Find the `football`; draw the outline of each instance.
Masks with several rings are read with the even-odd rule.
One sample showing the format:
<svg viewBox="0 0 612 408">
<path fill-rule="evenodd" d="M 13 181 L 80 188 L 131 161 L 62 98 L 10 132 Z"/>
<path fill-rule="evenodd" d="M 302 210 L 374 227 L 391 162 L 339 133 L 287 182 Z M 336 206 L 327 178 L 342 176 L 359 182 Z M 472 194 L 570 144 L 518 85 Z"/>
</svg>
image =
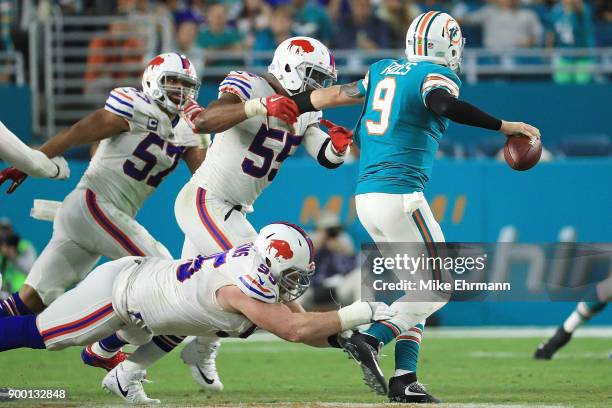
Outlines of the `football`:
<svg viewBox="0 0 612 408">
<path fill-rule="evenodd" d="M 536 165 L 540 159 L 542 151 L 542 146 L 540 140 L 534 141 L 532 142 L 528 136 L 520 135 L 508 137 L 504 147 L 504 157 L 509 166 L 515 170 L 522 171 L 530 169 Z"/>
</svg>

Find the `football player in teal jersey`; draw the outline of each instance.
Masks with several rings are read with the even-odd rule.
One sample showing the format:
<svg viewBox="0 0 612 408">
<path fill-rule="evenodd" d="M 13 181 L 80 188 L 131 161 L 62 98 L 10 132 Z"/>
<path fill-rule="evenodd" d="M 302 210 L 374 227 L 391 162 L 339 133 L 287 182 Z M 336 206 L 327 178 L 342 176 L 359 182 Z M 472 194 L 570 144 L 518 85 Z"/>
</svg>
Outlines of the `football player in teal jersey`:
<svg viewBox="0 0 612 408">
<path fill-rule="evenodd" d="M 359 219 L 375 242 L 422 242 L 431 255 L 435 256 L 435 242 L 444 242 L 444 237 L 423 194 L 426 184 L 429 179 L 439 143 L 450 121 L 497 131 L 507 136 L 520 134 L 539 140 L 540 131 L 527 123 L 502 121 L 459 99 L 461 82 L 457 75 L 462 59 L 464 40 L 458 23 L 447 13 L 432 11 L 419 15 L 407 30 L 405 59 L 385 59 L 371 65 L 364 79 L 353 83 L 306 92 L 292 97 L 302 112 L 338 106 L 363 103 L 363 111 L 355 129 L 355 137 L 361 149 L 358 180 L 356 190 L 356 206 Z M 401 298 L 392 305 L 399 312 L 396 317 L 383 323 L 375 323 L 366 332 L 355 334 L 346 341 L 330 338 L 330 343 L 341 345 L 360 363 L 367 383 L 375 392 L 388 394 L 391 401 L 408 403 L 423 402 L 439 402 L 417 381 L 416 370 L 420 341 L 425 319 L 445 304 L 445 299 L 428 302 L 408 302 Z M 388 388 L 378 362 L 378 353 L 382 344 L 386 344 L 395 338 L 395 374 L 390 380 Z"/>
</svg>

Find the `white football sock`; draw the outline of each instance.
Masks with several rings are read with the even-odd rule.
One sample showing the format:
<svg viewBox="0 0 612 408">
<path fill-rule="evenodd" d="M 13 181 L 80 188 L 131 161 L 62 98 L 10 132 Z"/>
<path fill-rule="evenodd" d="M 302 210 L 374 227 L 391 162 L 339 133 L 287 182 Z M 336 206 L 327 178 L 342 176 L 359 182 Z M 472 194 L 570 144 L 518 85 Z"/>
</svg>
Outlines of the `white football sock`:
<svg viewBox="0 0 612 408">
<path fill-rule="evenodd" d="M 169 353 L 159 348 L 153 341 L 148 343 L 137 348 L 137 350 L 129 356 L 129 358 L 123 363 L 131 363 L 124 367 L 138 367 L 138 369 L 146 369 Z"/>
</svg>

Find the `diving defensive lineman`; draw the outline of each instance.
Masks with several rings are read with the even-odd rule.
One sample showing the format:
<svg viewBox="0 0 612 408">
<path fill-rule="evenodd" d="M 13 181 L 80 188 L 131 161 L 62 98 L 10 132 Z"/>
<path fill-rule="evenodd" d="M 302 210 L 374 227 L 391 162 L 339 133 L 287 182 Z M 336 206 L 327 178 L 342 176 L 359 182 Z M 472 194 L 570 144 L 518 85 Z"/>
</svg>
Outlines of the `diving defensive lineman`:
<svg viewBox="0 0 612 408">
<path fill-rule="evenodd" d="M 176 261 L 156 258 L 127 257 L 98 266 L 80 285 L 61 296 L 37 317 L 30 315 L 0 319 L 0 351 L 23 347 L 56 350 L 97 341 L 118 331 L 116 335 L 123 343 L 142 344 L 149 341 L 153 335 L 197 335 L 247 338 L 258 326 L 288 341 L 305 343 L 314 346 L 325 346 L 330 335 L 367 323 L 392 317 L 395 313 L 384 303 L 358 302 L 338 310 L 322 313 L 306 313 L 294 301 L 308 289 L 314 269 L 312 241 L 302 229 L 289 223 L 274 223 L 263 228 L 253 243 L 247 243 L 211 256 Z M 148 398 L 141 387 L 145 371 L 123 370 L 127 361 L 108 372 L 102 386 L 128 402 L 157 403 L 161 401 Z"/>
<path fill-rule="evenodd" d="M 337 106 L 364 103 L 364 108 L 355 130 L 355 138 L 361 149 L 356 195 L 356 207 L 359 219 L 375 242 L 423 242 L 432 256 L 435 252 L 434 242 L 444 242 L 444 236 L 430 209 L 423 192 L 430 175 L 440 140 L 449 123 L 449 119 L 455 122 L 497 131 L 507 136 L 522 134 L 534 139 L 540 137 L 539 129 L 524 123 L 503 121 L 493 117 L 470 104 L 458 99 L 461 82 L 456 73 L 460 67 L 464 45 L 460 27 L 449 14 L 432 11 L 420 15 L 411 24 L 406 35 L 406 59 L 385 59 L 372 64 L 364 79 L 350 84 L 300 94 L 293 97 L 302 112 Z M 344 346 L 360 363 L 368 384 L 377 392 L 382 393 L 388 390 L 377 359 L 380 346 L 396 338 L 395 355 L 396 371 L 389 383 L 388 396 L 392 402 L 437 402 L 416 379 L 416 364 L 424 320 L 444 305 L 446 301 L 412 302 L 405 296 L 391 306 L 399 312 L 397 316 L 387 322 L 376 323 L 363 333 L 353 335 Z"/>
</svg>

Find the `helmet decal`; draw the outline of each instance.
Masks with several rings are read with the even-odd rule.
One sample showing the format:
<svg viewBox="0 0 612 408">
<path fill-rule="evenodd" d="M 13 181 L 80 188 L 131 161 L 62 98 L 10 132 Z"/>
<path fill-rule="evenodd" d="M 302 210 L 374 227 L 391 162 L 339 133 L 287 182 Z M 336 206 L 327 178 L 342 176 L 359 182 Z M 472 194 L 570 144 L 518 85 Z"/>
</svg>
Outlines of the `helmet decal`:
<svg viewBox="0 0 612 408">
<path fill-rule="evenodd" d="M 453 19 L 449 18 L 445 25 L 445 33 L 449 38 L 452 45 L 459 45 L 462 40 L 462 34 L 459 26 L 457 22 Z"/>
<path fill-rule="evenodd" d="M 164 62 L 164 58 L 160 55 L 157 56 L 149 62 L 148 66 L 156 66 L 160 65 Z"/>
<path fill-rule="evenodd" d="M 275 258 L 282 258 L 288 260 L 292 258 L 294 254 L 288 242 L 284 240 L 272 239 L 269 244 L 267 249 L 270 254 L 272 249 L 276 250 Z"/>
<path fill-rule="evenodd" d="M 311 44 L 309 40 L 305 39 L 293 39 L 289 44 L 288 48 L 291 52 L 292 47 L 296 47 L 295 52 L 297 54 L 310 53 L 315 51 L 315 47 Z"/>
</svg>

